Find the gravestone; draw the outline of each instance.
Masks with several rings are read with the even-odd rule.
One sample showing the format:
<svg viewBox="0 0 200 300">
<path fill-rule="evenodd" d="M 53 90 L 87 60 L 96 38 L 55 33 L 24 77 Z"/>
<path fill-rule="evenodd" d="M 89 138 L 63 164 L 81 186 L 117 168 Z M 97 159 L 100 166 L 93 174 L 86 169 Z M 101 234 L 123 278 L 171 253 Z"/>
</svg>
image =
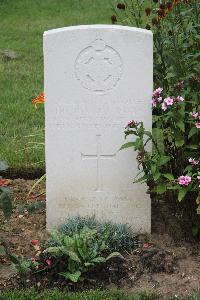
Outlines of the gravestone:
<svg viewBox="0 0 200 300">
<path fill-rule="evenodd" d="M 47 227 L 51 228 L 64 222 L 66 218 L 78 215 L 85 216 L 95 215 L 97 219 L 129 224 L 137 232 L 150 232 L 151 222 L 151 204 L 146 185 L 133 184 L 133 179 L 138 172 L 136 158 L 137 154 L 131 149 L 118 151 L 124 141 L 124 125 L 130 120 L 143 121 L 147 130 L 151 130 L 152 123 L 151 110 L 152 80 L 152 33 L 146 30 L 124 26 L 108 25 L 91 25 L 89 26 L 76 26 L 52 30 L 44 32 L 44 73 L 45 77 L 46 161 L 47 183 Z"/>
</svg>

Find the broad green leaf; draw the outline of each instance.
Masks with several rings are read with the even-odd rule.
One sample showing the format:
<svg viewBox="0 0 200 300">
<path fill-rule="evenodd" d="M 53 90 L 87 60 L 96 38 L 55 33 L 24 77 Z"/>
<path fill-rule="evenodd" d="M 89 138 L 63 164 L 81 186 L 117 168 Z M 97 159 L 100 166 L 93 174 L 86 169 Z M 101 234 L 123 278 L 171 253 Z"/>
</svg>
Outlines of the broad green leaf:
<svg viewBox="0 0 200 300">
<path fill-rule="evenodd" d="M 152 174 L 155 181 L 156 181 L 160 178 L 161 174 L 158 170 L 153 174 Z"/>
<path fill-rule="evenodd" d="M 187 188 L 181 188 L 178 193 L 178 201 L 181 202 L 185 196 L 188 190 Z"/>
<path fill-rule="evenodd" d="M 187 145 L 186 148 L 195 150 L 198 149 L 199 145 L 191 144 L 189 145 Z"/>
<path fill-rule="evenodd" d="M 138 183 L 144 181 L 145 181 L 149 178 L 145 175 L 143 176 L 142 177 L 138 179 L 133 181 L 133 183 Z"/>
<path fill-rule="evenodd" d="M 64 236 L 64 240 L 63 238 L 64 243 L 67 247 L 71 247 L 74 243 L 74 239 L 69 236 Z"/>
<path fill-rule="evenodd" d="M 175 138 L 175 144 L 177 148 L 178 146 L 178 148 L 183 146 L 185 141 L 184 142 L 184 137 L 183 139 L 182 135 L 176 135 Z"/>
<path fill-rule="evenodd" d="M 159 167 L 160 166 L 164 165 L 168 162 L 169 162 L 171 158 L 169 157 L 171 156 L 163 156 L 159 157 L 159 158 L 157 163 Z"/>
<path fill-rule="evenodd" d="M 81 262 L 81 261 L 76 253 L 72 251 L 67 251 L 67 252 L 69 256 L 72 260 L 77 262 Z"/>
<path fill-rule="evenodd" d="M 162 194 L 166 192 L 167 188 L 166 189 L 166 184 L 162 183 L 158 184 L 160 185 L 157 185 L 156 189 L 156 193 L 158 194 Z"/>
<path fill-rule="evenodd" d="M 180 121 L 176 123 L 177 127 L 183 132 L 185 132 L 185 125 L 183 121 Z"/>
<path fill-rule="evenodd" d="M 119 151 L 127 148 L 134 147 L 135 146 L 135 142 L 130 142 L 126 143 L 120 147 L 122 148 L 119 149 Z"/>
<path fill-rule="evenodd" d="M 152 174 L 156 173 L 157 167 L 155 164 L 151 164 L 151 170 Z"/>
<path fill-rule="evenodd" d="M 73 273 L 66 272 L 62 272 L 58 274 L 62 276 L 66 279 L 68 279 L 73 282 L 78 282 L 81 276 L 81 272 L 79 271 L 77 271 Z"/>
<path fill-rule="evenodd" d="M 165 176 L 164 177 L 171 181 L 175 180 L 174 179 L 174 178 L 173 174 L 169 173 L 165 173 L 161 175 Z"/>
<path fill-rule="evenodd" d="M 103 263 L 107 260 L 103 257 L 97 257 L 93 259 L 92 262 L 95 263 Z"/>
<path fill-rule="evenodd" d="M 198 130 L 195 126 L 193 127 L 192 127 L 188 135 L 188 137 L 189 139 L 198 132 Z"/>
</svg>

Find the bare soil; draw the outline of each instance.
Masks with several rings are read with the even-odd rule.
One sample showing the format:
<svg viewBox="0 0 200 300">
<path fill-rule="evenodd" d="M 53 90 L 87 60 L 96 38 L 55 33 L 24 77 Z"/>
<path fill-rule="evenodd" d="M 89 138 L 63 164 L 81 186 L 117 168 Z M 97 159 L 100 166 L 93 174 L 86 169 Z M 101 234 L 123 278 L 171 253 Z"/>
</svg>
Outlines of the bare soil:
<svg viewBox="0 0 200 300">
<path fill-rule="evenodd" d="M 142 242 L 140 247 L 131 253 L 124 253 L 124 260 L 115 259 L 107 266 L 89 274 L 89 281 L 76 286 L 70 285 L 66 286 L 69 290 L 84 289 L 97 286 L 110 287 L 116 286 L 132 292 L 139 290 L 149 290 L 158 294 L 162 294 L 161 299 L 167 299 L 171 295 L 183 296 L 200 289 L 200 245 L 199 241 L 183 239 L 182 233 L 176 222 L 175 217 L 162 211 L 160 205 L 153 205 L 152 212 L 152 235 L 139 237 Z M 31 244 L 31 239 L 37 239 L 43 243 L 47 240 L 48 236 L 45 228 L 46 222 L 45 208 L 37 210 L 32 213 L 28 213 L 25 208 L 24 212 L 19 212 L 16 207 L 29 204 L 37 200 L 45 202 L 45 196 L 36 197 L 44 188 L 44 182 L 39 186 L 31 197 L 27 197 L 28 192 L 35 181 L 31 180 L 16 179 L 10 181 L 10 186 L 13 192 L 13 213 L 11 218 L 6 223 L 0 211 L 0 241 L 3 241 L 12 253 L 30 258 L 34 256 L 34 250 Z M 5 254 L 0 252 L 0 289 L 12 289 L 21 287 L 17 276 L 11 267 L 11 263 Z M 31 279 L 27 282 L 27 286 L 35 286 L 39 288 L 49 287 L 45 278 Z M 63 282 L 56 278 L 54 282 L 51 286 L 62 286 Z"/>
</svg>

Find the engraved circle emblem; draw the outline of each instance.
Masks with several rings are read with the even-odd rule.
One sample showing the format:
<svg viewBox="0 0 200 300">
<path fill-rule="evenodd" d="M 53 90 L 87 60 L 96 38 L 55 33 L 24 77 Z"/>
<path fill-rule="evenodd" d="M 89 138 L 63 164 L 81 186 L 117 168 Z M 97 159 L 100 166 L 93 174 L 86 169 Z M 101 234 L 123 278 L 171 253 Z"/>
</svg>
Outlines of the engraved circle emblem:
<svg viewBox="0 0 200 300">
<path fill-rule="evenodd" d="M 75 63 L 75 71 L 77 79 L 81 82 L 81 84 L 84 88 L 94 92 L 105 92 L 110 90 L 114 88 L 118 83 L 121 77 L 122 73 L 122 60 L 119 54 L 116 50 L 109 46 L 105 44 L 105 42 L 101 39 L 96 39 L 92 44 L 92 45 L 82 50 L 78 56 Z"/>
</svg>

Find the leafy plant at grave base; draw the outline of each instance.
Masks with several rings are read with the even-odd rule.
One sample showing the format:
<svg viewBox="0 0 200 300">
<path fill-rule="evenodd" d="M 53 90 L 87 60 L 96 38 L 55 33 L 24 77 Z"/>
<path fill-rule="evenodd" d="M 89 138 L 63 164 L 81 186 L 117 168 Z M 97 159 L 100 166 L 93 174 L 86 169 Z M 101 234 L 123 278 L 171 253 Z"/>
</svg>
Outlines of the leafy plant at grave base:
<svg viewBox="0 0 200 300">
<path fill-rule="evenodd" d="M 184 221 L 187 226 L 192 229 L 194 235 L 200 235 L 200 142 L 200 102 L 199 98 L 200 84 L 200 54 L 199 50 L 200 42 L 200 29 L 199 25 L 200 7 L 200 1 L 175 0 L 171 1 L 150 1 L 148 7 L 147 2 L 128 0 L 123 2 L 124 6 L 122 10 L 117 4 L 116 11 L 118 15 L 115 19 L 122 23 L 153 30 L 154 37 L 154 83 L 155 87 L 162 87 L 155 90 L 152 97 L 153 117 L 153 130 L 152 134 L 145 130 L 143 123 L 139 122 L 130 121 L 125 128 L 125 137 L 135 135 L 136 139 L 125 144 L 121 149 L 131 147 L 138 152 L 137 158 L 141 172 L 139 176 L 135 179 L 135 182 L 147 182 L 151 193 L 159 195 L 164 194 L 168 202 L 170 201 L 175 210 L 177 216 Z M 148 152 L 147 145 L 149 141 L 153 142 L 153 153 Z"/>
<path fill-rule="evenodd" d="M 5 218 L 8 219 L 9 219 L 12 213 L 12 206 L 11 195 L 11 191 L 7 186 L 9 182 L 7 179 L 3 179 L 0 175 L 0 208 L 2 208 L 4 215 Z M 5 171 L 8 167 L 7 163 L 3 161 L 0 161 L 0 171 Z"/>
<path fill-rule="evenodd" d="M 117 251 L 121 252 L 126 251 L 131 251 L 138 246 L 139 242 L 136 236 L 131 229 L 127 224 L 117 224 L 110 222 L 101 222 L 96 220 L 94 216 L 92 217 L 85 217 L 77 216 L 68 220 L 58 228 L 59 232 L 63 233 L 72 237 L 74 233 L 78 233 L 86 226 L 91 229 L 96 229 L 100 236 L 107 229 L 109 237 L 108 236 L 109 243 L 107 247 L 110 252 Z"/>
<path fill-rule="evenodd" d="M 109 237 L 107 229 L 100 235 L 96 229 L 91 229 L 85 226 L 79 233 L 74 233 L 71 237 L 57 231 L 51 231 L 51 241 L 53 241 L 54 246 L 47 247 L 43 252 L 36 239 L 32 241 L 36 252 L 36 257 L 29 260 L 25 263 L 25 267 L 27 267 L 27 271 L 31 270 L 33 275 L 37 273 L 45 272 L 54 273 L 55 275 L 59 275 L 73 282 L 77 282 L 84 279 L 83 275 L 98 265 L 105 263 L 112 258 L 117 257 L 122 257 L 119 252 L 114 252 L 110 253 L 107 246 L 109 242 L 108 237 Z M 17 260 L 16 264 L 18 269 L 21 271 L 21 264 Z M 25 260 L 23 262 L 23 268 Z"/>
</svg>

